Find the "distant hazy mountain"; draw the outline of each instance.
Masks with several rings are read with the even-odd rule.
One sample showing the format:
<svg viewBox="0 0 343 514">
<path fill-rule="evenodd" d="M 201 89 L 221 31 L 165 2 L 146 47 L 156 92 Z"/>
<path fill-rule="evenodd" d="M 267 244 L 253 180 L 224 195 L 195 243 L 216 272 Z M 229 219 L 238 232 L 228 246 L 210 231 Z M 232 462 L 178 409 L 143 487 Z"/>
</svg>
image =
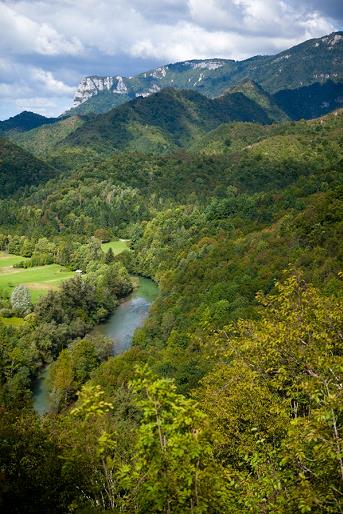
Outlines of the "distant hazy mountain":
<svg viewBox="0 0 343 514">
<path fill-rule="evenodd" d="M 19 114 L 4 121 L 0 121 L 0 133 L 15 132 L 25 132 L 36 128 L 40 126 L 55 123 L 59 118 L 50 118 L 28 111 L 24 111 Z"/>
<path fill-rule="evenodd" d="M 119 76 L 111 77 L 92 76 L 83 78 L 77 90 L 74 100 L 74 108 L 68 112 L 74 114 L 103 113 L 127 101 L 139 96 L 147 96 L 157 92 L 166 87 L 172 87 L 178 89 L 192 89 L 212 98 L 222 95 L 226 89 L 248 79 L 255 81 L 271 94 L 281 90 L 298 88 L 310 85 L 316 82 L 322 83 L 330 79 L 337 82 L 343 81 L 343 32 L 336 32 L 324 37 L 307 41 L 274 56 L 256 56 L 243 61 L 237 61 L 222 59 L 192 60 L 174 64 L 169 64 L 129 78 Z"/>
</svg>

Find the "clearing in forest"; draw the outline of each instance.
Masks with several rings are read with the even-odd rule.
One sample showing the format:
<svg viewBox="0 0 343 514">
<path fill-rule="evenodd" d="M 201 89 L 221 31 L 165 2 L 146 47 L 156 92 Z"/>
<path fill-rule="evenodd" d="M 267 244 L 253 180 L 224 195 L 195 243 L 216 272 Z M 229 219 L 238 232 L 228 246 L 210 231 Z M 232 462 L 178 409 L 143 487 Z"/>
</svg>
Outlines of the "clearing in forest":
<svg viewBox="0 0 343 514">
<path fill-rule="evenodd" d="M 26 260 L 22 257 L 13 255 L 0 254 L 0 291 L 6 291 L 10 294 L 15 287 L 20 284 L 24 284 L 29 288 L 33 302 L 37 301 L 40 296 L 47 293 L 48 290 L 57 289 L 61 282 L 75 276 L 74 272 L 67 270 L 58 264 L 54 264 L 30 268 L 25 269 L 21 268 L 14 268 L 13 265 L 21 261 Z"/>
</svg>

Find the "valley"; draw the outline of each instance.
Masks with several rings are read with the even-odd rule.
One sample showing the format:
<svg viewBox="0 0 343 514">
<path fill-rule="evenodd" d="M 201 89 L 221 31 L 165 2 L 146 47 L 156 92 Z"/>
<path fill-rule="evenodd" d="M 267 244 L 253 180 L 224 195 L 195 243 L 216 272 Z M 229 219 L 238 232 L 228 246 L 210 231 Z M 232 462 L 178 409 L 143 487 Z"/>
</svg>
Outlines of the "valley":
<svg viewBox="0 0 343 514">
<path fill-rule="evenodd" d="M 22 514 L 109 513 L 247 514 L 342 513 L 342 429 L 343 185 L 342 32 L 338 32 L 302 43 L 274 56 L 264 55 L 240 61 L 225 59 L 196 59 L 163 66 L 131 77 L 84 77 L 73 108 L 56 119 L 26 111 L 0 123 L 0 505 L 5 512 Z"/>
</svg>

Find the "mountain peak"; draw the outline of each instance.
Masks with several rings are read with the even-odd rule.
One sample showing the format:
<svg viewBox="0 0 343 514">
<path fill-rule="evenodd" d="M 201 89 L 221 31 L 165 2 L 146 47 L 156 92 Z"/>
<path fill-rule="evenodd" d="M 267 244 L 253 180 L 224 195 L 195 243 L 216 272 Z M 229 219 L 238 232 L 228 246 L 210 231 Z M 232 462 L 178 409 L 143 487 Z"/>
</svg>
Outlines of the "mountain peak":
<svg viewBox="0 0 343 514">
<path fill-rule="evenodd" d="M 13 131 L 20 132 L 24 132 L 38 127 L 44 124 L 50 124 L 55 122 L 58 118 L 49 118 L 34 112 L 28 111 L 25 110 L 18 114 L 4 121 L 0 121 L 0 133 L 5 132 Z"/>
</svg>

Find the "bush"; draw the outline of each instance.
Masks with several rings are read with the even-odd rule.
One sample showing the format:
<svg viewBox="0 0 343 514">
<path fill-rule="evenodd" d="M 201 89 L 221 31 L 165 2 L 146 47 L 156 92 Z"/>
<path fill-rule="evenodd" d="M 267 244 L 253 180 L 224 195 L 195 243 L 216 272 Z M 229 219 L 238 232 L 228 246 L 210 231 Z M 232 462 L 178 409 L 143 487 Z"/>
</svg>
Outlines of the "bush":
<svg viewBox="0 0 343 514">
<path fill-rule="evenodd" d="M 30 259 L 23 261 L 21 261 L 13 266 L 16 268 L 23 268 L 25 269 L 38 266 L 42 266 L 55 263 L 54 262 L 54 260 L 52 256 L 46 254 L 36 255 L 38 254 L 34 255 Z"/>
</svg>

